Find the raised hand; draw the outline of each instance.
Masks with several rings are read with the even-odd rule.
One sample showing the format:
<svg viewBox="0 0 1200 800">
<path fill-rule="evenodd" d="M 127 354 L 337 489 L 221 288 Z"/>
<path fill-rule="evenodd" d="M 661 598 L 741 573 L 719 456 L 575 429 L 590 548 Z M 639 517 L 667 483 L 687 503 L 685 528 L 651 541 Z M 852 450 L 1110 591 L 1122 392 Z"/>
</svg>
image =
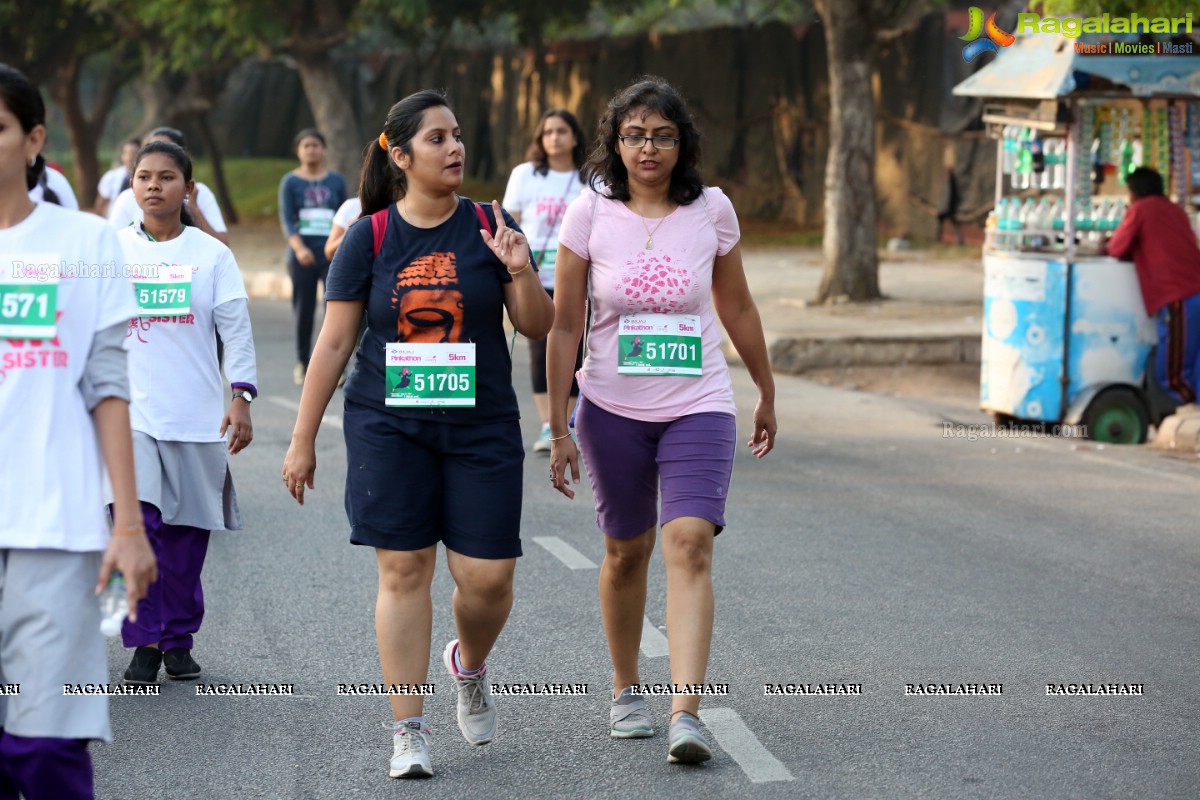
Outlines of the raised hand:
<svg viewBox="0 0 1200 800">
<path fill-rule="evenodd" d="M 530 250 L 526 237 L 519 231 L 508 227 L 505 222 L 500 205 L 497 201 L 493 200 L 492 205 L 496 222 L 496 230 L 494 236 L 481 228 L 480 232 L 485 242 L 493 252 L 510 271 L 517 270 L 527 264 L 530 258 Z"/>
</svg>

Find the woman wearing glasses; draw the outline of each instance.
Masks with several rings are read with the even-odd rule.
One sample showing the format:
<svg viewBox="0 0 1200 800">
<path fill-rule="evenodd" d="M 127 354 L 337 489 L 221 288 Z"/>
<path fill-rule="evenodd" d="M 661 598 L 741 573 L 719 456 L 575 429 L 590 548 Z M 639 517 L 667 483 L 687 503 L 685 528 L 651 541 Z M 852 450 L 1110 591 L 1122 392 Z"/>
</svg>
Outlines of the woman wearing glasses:
<svg viewBox="0 0 1200 800">
<path fill-rule="evenodd" d="M 560 233 L 555 290 L 555 321 L 548 340 L 552 485 L 570 499 L 579 480 L 579 452 L 568 431 L 567 402 L 576 350 L 585 325 L 585 299 L 593 306 L 585 361 L 578 375 L 577 434 L 593 487 L 598 528 L 605 534 L 606 554 L 600 577 L 601 609 L 614 670 L 614 697 L 610 711 L 610 736 L 641 739 L 655 733 L 643 699 L 631 689 L 640 684 L 638 657 L 647 588 L 647 569 L 660 523 L 667 574 L 667 624 L 672 684 L 689 685 L 704 683 L 713 626 L 712 541 L 725 525 L 724 508 L 735 450 L 735 404 L 717 320 L 723 324 L 759 391 L 749 445 L 760 459 L 773 448 L 776 431 L 773 382 L 760 319 L 747 286 L 739 246 L 739 225 L 731 203 L 719 189 L 704 186 L 699 173 L 699 133 L 681 96 L 662 79 L 650 77 L 634 83 L 611 99 L 583 174 L 588 190 L 568 208 Z M 711 758 L 711 751 L 698 727 L 699 695 L 673 696 L 667 760 L 693 764 Z M 663 510 L 657 514 L 660 484 Z"/>
</svg>

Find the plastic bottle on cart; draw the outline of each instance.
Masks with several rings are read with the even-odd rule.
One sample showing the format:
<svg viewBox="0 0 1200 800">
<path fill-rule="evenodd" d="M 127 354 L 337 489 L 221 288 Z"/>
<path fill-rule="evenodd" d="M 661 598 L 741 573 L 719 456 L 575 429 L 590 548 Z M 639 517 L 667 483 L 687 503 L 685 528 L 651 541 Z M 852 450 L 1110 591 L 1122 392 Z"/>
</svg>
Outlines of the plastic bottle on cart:
<svg viewBox="0 0 1200 800">
<path fill-rule="evenodd" d="M 1005 200 L 1000 214 L 999 225 L 1003 233 L 1000 238 L 1002 249 L 1012 249 L 1017 245 L 1015 232 L 1018 228 L 1019 222 L 1018 218 L 1019 206 L 1016 198 Z"/>
<path fill-rule="evenodd" d="M 1064 214 L 1065 205 L 1062 198 L 1055 198 L 1052 204 L 1051 211 L 1051 229 L 1056 232 L 1062 232 L 1065 228 L 1065 212 Z M 1055 237 L 1056 243 L 1059 237 Z"/>
<path fill-rule="evenodd" d="M 1074 226 L 1076 233 L 1077 243 L 1084 241 L 1085 235 L 1091 224 L 1090 214 L 1083 201 L 1077 201 L 1074 211 Z"/>
<path fill-rule="evenodd" d="M 1050 197 L 1042 197 L 1038 204 L 1037 223 L 1039 246 L 1047 246 L 1053 244 L 1053 235 L 1052 237 L 1054 209 L 1053 202 Z"/>
<path fill-rule="evenodd" d="M 1029 137 L 1028 146 L 1030 155 L 1029 160 L 1032 180 L 1030 184 L 1044 188 L 1048 187 L 1047 180 L 1044 143 L 1036 130 L 1031 130 Z"/>
<path fill-rule="evenodd" d="M 1018 142 L 1016 173 L 1014 177 L 1014 187 L 1018 189 L 1025 189 L 1030 187 L 1030 177 L 1032 169 L 1032 156 L 1030 148 L 1031 130 L 1025 127 L 1020 135 Z"/>
<path fill-rule="evenodd" d="M 1005 176 L 1013 174 L 1016 162 L 1017 144 L 1017 127 L 1012 125 L 1005 125 L 1002 130 L 1002 172 Z"/>
<path fill-rule="evenodd" d="M 1042 183 L 1043 188 L 1050 188 L 1055 189 L 1062 188 L 1062 167 L 1061 167 L 1063 140 L 1056 138 L 1050 138 L 1044 144 L 1046 168 Z"/>
<path fill-rule="evenodd" d="M 1007 249 L 1008 243 L 1008 224 L 1009 202 L 1007 198 L 1001 198 L 997 203 L 993 212 L 995 215 L 995 227 L 992 239 L 993 247 L 998 250 Z"/>
<path fill-rule="evenodd" d="M 1035 242 L 1035 236 L 1033 232 L 1036 228 L 1037 224 L 1037 208 L 1036 201 L 1031 197 L 1025 200 L 1020 209 L 1019 214 L 1019 228 L 1023 234 L 1020 238 L 1020 245 L 1024 247 L 1034 246 Z"/>
<path fill-rule="evenodd" d="M 1120 225 L 1126 212 L 1126 204 L 1124 199 L 1116 198 L 1111 204 L 1108 221 L 1108 230 L 1115 231 Z"/>
</svg>

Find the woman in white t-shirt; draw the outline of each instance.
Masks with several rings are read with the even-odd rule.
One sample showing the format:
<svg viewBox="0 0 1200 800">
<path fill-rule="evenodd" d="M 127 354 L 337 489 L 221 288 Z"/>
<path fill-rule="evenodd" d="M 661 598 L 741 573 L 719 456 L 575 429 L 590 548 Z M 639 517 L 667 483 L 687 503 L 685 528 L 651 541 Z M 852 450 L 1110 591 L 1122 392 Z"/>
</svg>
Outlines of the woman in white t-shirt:
<svg viewBox="0 0 1200 800">
<path fill-rule="evenodd" d="M 129 281 L 93 268 L 120 262 L 115 234 L 101 220 L 48 203 L 34 203 L 27 194 L 45 167 L 41 152 L 46 137 L 44 104 L 36 87 L 21 72 L 0 63 L 0 254 L 0 436 L 4 451 L 0 471 L 0 682 L 19 686 L 18 693 L 0 695 L 0 796 L 81 800 L 95 795 L 87 739 L 112 740 L 106 697 L 65 695 L 64 686 L 107 683 L 107 664 L 95 591 L 106 584 L 114 567 L 124 575 L 130 603 L 134 605 L 154 578 L 154 559 L 138 513 L 130 436 L 128 376 L 123 342 L 134 300 Z M 102 467 L 107 466 L 114 495 L 112 536 L 102 504 Z"/>
<path fill-rule="evenodd" d="M 579 171 L 585 160 L 585 136 L 575 116 L 567 110 L 555 108 L 545 112 L 541 118 L 526 156 L 527 160 L 513 169 L 507 186 L 502 205 L 522 227 L 534 251 L 533 257 L 538 266 L 541 283 L 553 299 L 559 229 L 567 207 L 580 193 L 582 187 Z M 532 392 L 542 429 L 531 449 L 548 454 L 551 449 L 546 371 L 546 339 L 529 340 Z M 571 398 L 578 397 L 578 385 L 572 385 Z"/>
<path fill-rule="evenodd" d="M 327 259 L 331 262 L 350 225 L 360 217 L 362 208 L 360 199 L 357 195 L 351 197 L 344 201 L 335 213 L 332 223 L 331 231 L 325 243 L 324 250 Z"/>
<path fill-rule="evenodd" d="M 225 222 L 215 195 L 207 185 L 197 181 L 185 199 L 192 225 L 228 246 L 229 238 Z M 108 214 L 109 224 L 118 229 L 123 229 L 134 223 L 140 223 L 144 217 L 132 186 L 119 194 L 112 204 Z M 187 151 L 186 139 L 179 130 L 168 127 L 160 127 L 151 131 L 146 138 L 147 142 L 169 142 Z"/>
<path fill-rule="evenodd" d="M 36 181 L 28 193 L 29 198 L 35 202 L 48 202 L 70 210 L 79 210 L 79 205 L 70 182 L 63 173 L 43 160 L 43 166 Z"/>
<path fill-rule="evenodd" d="M 141 146 L 140 139 L 132 138 L 122 144 L 118 163 L 101 177 L 98 183 L 94 212 L 103 217 L 107 217 L 110 205 L 120 194 L 131 186 L 131 180 L 133 164 L 137 153 Z"/>
<path fill-rule="evenodd" d="M 143 222 L 120 231 L 117 236 L 136 288 L 138 315 L 128 327 L 132 397 L 131 412 L 138 490 L 145 526 L 159 563 L 160 578 L 140 605 L 138 620 L 128 620 L 122 630 L 124 646 L 136 648 L 123 680 L 130 685 L 156 685 L 161 665 L 173 680 L 195 679 L 202 671 L 191 655 L 193 636 L 200 627 L 205 609 L 200 577 L 212 529 L 237 530 L 243 527 L 226 456 L 245 449 L 253 437 L 249 403 L 257 396 L 256 361 L 245 288 L 230 248 L 190 224 L 183 200 L 193 189 L 190 159 L 182 149 L 168 142 L 150 142 L 137 153 L 132 187 L 144 214 Z M 224 344 L 224 365 L 233 395 L 227 409 L 214 339 L 218 331 Z"/>
</svg>

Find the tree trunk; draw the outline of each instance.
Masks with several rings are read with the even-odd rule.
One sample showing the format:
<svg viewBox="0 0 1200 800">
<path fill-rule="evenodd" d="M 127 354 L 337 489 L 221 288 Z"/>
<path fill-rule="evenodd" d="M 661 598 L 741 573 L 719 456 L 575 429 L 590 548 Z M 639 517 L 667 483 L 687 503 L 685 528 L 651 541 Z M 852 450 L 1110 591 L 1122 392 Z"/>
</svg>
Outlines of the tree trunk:
<svg viewBox="0 0 1200 800">
<path fill-rule="evenodd" d="M 94 207 L 99 177 L 99 167 L 97 155 L 97 128 L 93 126 L 83 110 L 79 88 L 79 77 L 83 57 L 72 53 L 60 65 L 54 92 L 56 100 L 61 107 L 68 133 L 74 164 L 74 188 L 81 209 L 90 210 Z"/>
<path fill-rule="evenodd" d="M 218 142 L 209 125 L 206 112 L 197 115 L 196 122 L 212 165 L 215 193 L 227 225 L 232 225 L 238 223 L 238 215 L 230 194 L 223 167 L 223 158 Z"/>
<path fill-rule="evenodd" d="M 825 269 L 817 298 L 822 303 L 846 298 L 852 301 L 879 299 L 875 178 L 875 113 L 872 86 L 875 23 L 868 0 L 821 0 L 816 4 L 825 30 L 831 95 L 830 140 L 825 179 L 824 226 L 824 251 Z"/>
<path fill-rule="evenodd" d="M 345 88 L 339 84 L 332 59 L 327 52 L 311 53 L 296 56 L 295 62 L 309 104 L 318 128 L 328 141 L 327 160 L 329 168 L 341 173 L 346 180 L 348 190 L 352 195 L 356 192 L 362 159 L 362 152 L 366 139 L 358 129 L 354 112 Z M 380 131 L 373 131 L 376 137 Z"/>
</svg>

